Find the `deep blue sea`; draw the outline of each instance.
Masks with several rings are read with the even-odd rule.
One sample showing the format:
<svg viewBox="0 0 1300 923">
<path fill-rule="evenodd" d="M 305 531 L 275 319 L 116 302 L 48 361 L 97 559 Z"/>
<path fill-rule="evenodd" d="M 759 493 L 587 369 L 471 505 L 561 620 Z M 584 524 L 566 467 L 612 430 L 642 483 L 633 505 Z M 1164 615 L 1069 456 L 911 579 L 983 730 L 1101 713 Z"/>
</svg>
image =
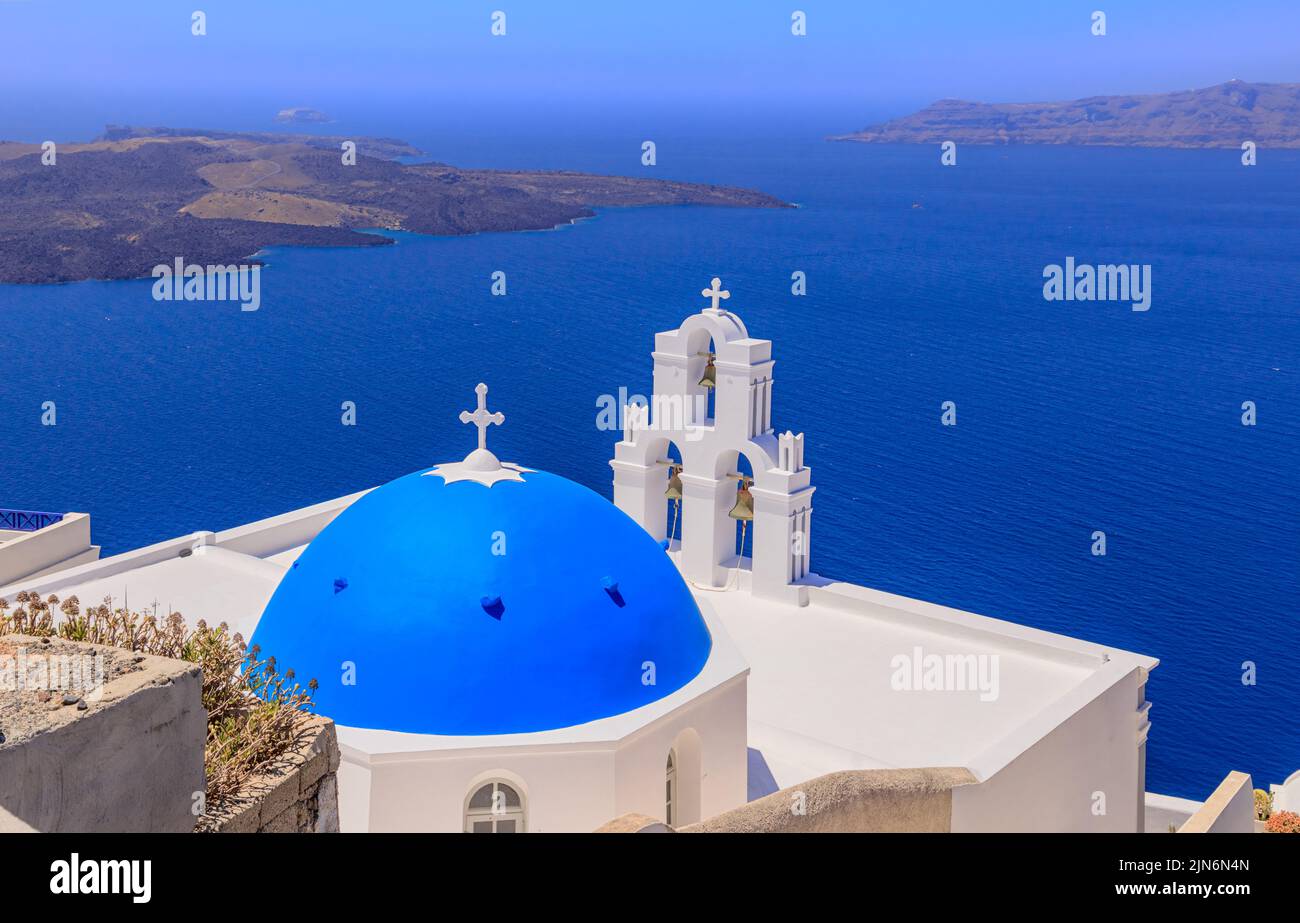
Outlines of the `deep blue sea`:
<svg viewBox="0 0 1300 923">
<path fill-rule="evenodd" d="M 508 421 L 490 436 L 502 457 L 558 473 L 610 495 L 609 459 L 617 435 L 595 426 L 600 395 L 649 390 L 653 336 L 704 306 L 698 291 L 719 274 L 753 335 L 775 341 L 775 426 L 805 432 L 816 486 L 812 563 L 819 573 L 1156 656 L 1147 788 L 1200 800 L 1233 768 L 1264 786 L 1300 769 L 1300 607 L 1300 152 L 1261 151 L 1259 166 L 1242 168 L 1237 151 L 962 147 L 957 167 L 941 168 L 936 147 L 830 144 L 817 133 L 659 127 L 653 134 L 580 121 L 556 132 L 469 132 L 411 117 L 379 127 L 458 165 L 578 169 L 754 186 L 799 204 L 799 210 L 619 209 L 556 231 L 439 239 L 399 234 L 396 247 L 347 250 L 279 249 L 268 252 L 261 308 L 153 302 L 148 281 L 0 288 L 0 507 L 89 512 L 106 555 L 197 529 L 225 528 L 347 493 L 465 454 L 475 436 L 456 420 L 482 378 Z M 1151 263 L 1153 304 L 1142 314 L 1121 303 L 1044 301 L 1042 268 L 1070 256 L 1082 263 Z M 658 141 L 659 165 L 639 165 L 642 136 Z M 956 402 L 958 426 L 940 426 L 941 402 Z M 340 425 L 342 401 L 356 401 L 358 426 Z M 507 272 L 508 296 L 490 295 L 493 271 Z M 57 402 L 57 427 L 39 425 L 45 400 Z M 1108 555 L 1091 555 L 1092 531 L 1106 531 Z M 1242 402 L 1257 403 L 1258 426 L 1241 425 Z M 790 294 L 792 272 L 807 273 L 807 296 Z M 1243 685 L 1243 661 L 1256 663 L 1257 684 Z"/>
</svg>

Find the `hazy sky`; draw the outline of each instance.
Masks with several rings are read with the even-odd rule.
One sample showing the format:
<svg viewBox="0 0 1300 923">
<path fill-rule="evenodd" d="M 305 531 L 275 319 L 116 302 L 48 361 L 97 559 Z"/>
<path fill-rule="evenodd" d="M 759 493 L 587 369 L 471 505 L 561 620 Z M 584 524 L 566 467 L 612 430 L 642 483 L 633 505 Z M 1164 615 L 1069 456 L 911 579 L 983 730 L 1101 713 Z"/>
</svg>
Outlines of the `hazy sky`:
<svg viewBox="0 0 1300 923">
<path fill-rule="evenodd" d="M 1157 91 L 1213 84 L 1232 78 L 1286 82 L 1300 80 L 1300 0 L 782 0 L 365 0 L 0 0 L 0 88 L 29 102 L 72 93 L 94 98 L 117 93 L 274 98 L 286 105 L 327 106 L 340 99 L 630 102 L 647 100 L 696 106 L 744 100 L 771 105 L 863 104 L 864 110 L 905 109 L 946 96 L 998 101 L 1068 98 L 1094 94 Z M 790 16 L 796 8 L 807 13 L 807 36 L 791 36 Z M 1091 35 L 1091 12 L 1099 8 L 1108 14 L 1107 36 Z M 191 36 L 191 11 L 206 11 L 208 35 Z M 490 35 L 492 11 L 506 12 L 507 36 Z M 5 134 L 0 98 L 0 138 Z"/>
</svg>

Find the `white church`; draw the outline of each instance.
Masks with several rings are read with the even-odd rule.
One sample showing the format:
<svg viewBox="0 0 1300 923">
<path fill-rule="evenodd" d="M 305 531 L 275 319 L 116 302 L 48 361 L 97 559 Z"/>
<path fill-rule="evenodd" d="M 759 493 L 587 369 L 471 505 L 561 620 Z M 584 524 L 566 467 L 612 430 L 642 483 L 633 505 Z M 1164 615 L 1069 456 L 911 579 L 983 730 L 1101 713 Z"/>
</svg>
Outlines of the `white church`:
<svg viewBox="0 0 1300 923">
<path fill-rule="evenodd" d="M 820 577 L 812 567 L 813 482 L 804 435 L 788 427 L 775 402 L 773 343 L 752 337 L 715 278 L 704 309 L 654 339 L 652 398 L 626 406 L 623 437 L 613 450 L 613 503 L 583 486 L 492 453 L 491 427 L 506 423 L 483 384 L 463 419 L 477 444 L 463 459 L 423 468 L 378 487 L 220 532 L 197 532 L 133 551 L 56 570 L 3 587 L 97 600 L 161 600 L 193 622 L 226 623 L 301 677 L 317 677 L 316 710 L 336 721 L 342 758 L 339 774 L 340 821 L 344 831 L 589 832 L 624 814 L 642 815 L 679 828 L 727 815 L 753 801 L 833 773 L 856 770 L 962 770 L 939 826 L 961 831 L 1143 831 L 1145 750 L 1149 723 L 1145 686 L 1155 658 Z"/>
</svg>

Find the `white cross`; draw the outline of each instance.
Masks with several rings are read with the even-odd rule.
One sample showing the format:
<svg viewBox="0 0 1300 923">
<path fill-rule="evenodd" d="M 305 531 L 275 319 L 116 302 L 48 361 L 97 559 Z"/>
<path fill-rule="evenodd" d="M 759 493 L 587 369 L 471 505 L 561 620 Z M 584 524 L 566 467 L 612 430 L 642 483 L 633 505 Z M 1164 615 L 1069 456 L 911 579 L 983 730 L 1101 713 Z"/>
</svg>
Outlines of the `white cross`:
<svg viewBox="0 0 1300 923">
<path fill-rule="evenodd" d="M 720 278 L 716 277 L 711 280 L 711 287 L 703 290 L 701 293 L 704 297 L 712 299 L 711 309 L 715 311 L 720 310 L 719 301 L 729 299 L 730 295 L 729 291 L 721 290 L 721 282 Z"/>
<path fill-rule="evenodd" d="M 476 386 L 475 391 L 478 397 L 477 408 L 474 412 L 464 411 L 460 413 L 459 418 L 462 423 L 473 423 L 478 429 L 478 448 L 482 450 L 486 449 L 486 436 L 488 426 L 494 424 L 499 425 L 503 424 L 505 418 L 502 412 L 489 413 L 486 404 L 486 397 L 489 387 L 484 383 L 480 383 Z"/>
</svg>

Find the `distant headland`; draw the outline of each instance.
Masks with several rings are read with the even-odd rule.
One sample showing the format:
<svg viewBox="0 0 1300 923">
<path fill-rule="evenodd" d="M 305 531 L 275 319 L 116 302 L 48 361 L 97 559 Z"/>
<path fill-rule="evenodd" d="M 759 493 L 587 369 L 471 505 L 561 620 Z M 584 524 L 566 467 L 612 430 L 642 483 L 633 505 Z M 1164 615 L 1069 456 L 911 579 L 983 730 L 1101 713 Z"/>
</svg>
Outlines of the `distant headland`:
<svg viewBox="0 0 1300 923">
<path fill-rule="evenodd" d="M 277 122 L 324 123 L 333 121 L 329 116 L 317 109 L 306 107 L 293 107 L 280 110 L 275 118 Z"/>
<path fill-rule="evenodd" d="M 149 277 L 153 267 L 181 258 L 196 264 L 232 264 L 272 245 L 382 246 L 392 239 L 356 230 L 375 227 L 437 235 L 546 229 L 591 216 L 597 207 L 683 204 L 770 208 L 790 206 L 761 192 L 722 186 L 564 172 L 465 170 L 441 163 L 400 163 L 423 152 L 400 140 L 112 126 L 94 142 L 52 145 L 0 142 L 0 282 L 38 283 Z"/>
<path fill-rule="evenodd" d="M 1092 145 L 1189 148 L 1238 148 L 1248 140 L 1261 147 L 1300 148 L 1300 84 L 1251 83 L 1233 80 L 1208 88 L 1150 95 L 1100 96 L 1062 102 L 992 104 L 949 99 L 939 101 L 913 114 L 832 139 L 879 143 L 930 143 Z"/>
</svg>

